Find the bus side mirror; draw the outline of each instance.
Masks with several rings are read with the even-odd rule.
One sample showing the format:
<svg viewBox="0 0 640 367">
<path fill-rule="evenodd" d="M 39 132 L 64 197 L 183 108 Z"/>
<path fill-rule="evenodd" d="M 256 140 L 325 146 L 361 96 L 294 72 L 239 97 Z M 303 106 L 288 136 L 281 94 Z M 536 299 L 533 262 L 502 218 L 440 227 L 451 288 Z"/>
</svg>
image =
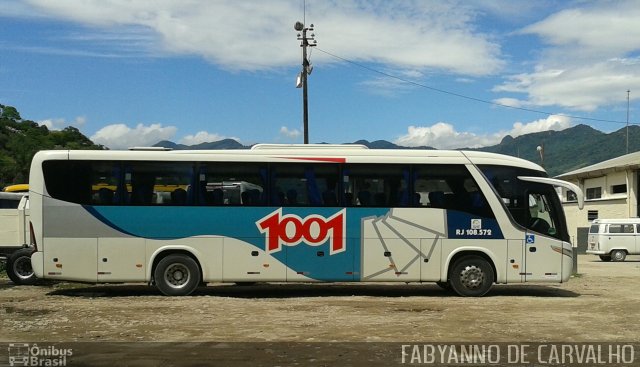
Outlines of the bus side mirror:
<svg viewBox="0 0 640 367">
<path fill-rule="evenodd" d="M 555 236 L 557 232 L 557 231 L 554 227 L 550 227 L 548 230 L 548 234 L 552 236 Z"/>
</svg>

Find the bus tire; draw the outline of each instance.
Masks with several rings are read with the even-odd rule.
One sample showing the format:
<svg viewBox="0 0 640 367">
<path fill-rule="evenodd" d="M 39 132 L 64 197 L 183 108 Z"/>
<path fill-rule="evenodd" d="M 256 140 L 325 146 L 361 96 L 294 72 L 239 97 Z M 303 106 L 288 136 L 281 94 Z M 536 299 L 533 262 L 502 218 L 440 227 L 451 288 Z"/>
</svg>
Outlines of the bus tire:
<svg viewBox="0 0 640 367">
<path fill-rule="evenodd" d="M 449 278 L 449 283 L 454 292 L 460 296 L 467 297 L 479 297 L 485 295 L 492 287 L 494 280 L 494 272 L 490 262 L 479 256 L 464 256 L 456 261 L 450 271 Z"/>
<path fill-rule="evenodd" d="M 165 257 L 158 262 L 154 271 L 154 278 L 156 286 L 164 295 L 171 296 L 185 296 L 190 294 L 198 287 L 201 282 L 201 275 L 199 267 L 196 261 L 192 258 L 183 254 L 173 254 Z"/>
<path fill-rule="evenodd" d="M 611 261 L 611 256 L 609 255 L 599 255 L 599 257 L 603 262 L 607 262 Z"/>
<path fill-rule="evenodd" d="M 611 260 L 615 262 L 623 262 L 625 259 L 627 254 L 625 250 L 613 250 L 611 253 Z"/>
<path fill-rule="evenodd" d="M 6 271 L 9 278 L 17 285 L 31 285 L 36 284 L 37 280 L 31 264 L 31 256 L 33 252 L 33 248 L 23 248 L 14 252 L 8 257 L 7 262 Z"/>
</svg>

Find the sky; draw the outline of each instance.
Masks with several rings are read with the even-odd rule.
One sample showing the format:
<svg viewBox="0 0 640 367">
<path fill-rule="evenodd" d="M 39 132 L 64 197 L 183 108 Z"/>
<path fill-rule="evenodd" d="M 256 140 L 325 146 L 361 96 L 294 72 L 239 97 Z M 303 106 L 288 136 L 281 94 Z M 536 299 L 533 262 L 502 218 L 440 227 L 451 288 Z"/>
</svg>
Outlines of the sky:
<svg viewBox="0 0 640 367">
<path fill-rule="evenodd" d="M 403 146 L 430 146 L 443 149 L 496 145 L 505 137 L 585 124 L 607 133 L 640 122 L 640 1 L 477 0 L 473 1 L 397 0 L 0 0 L 0 104 L 16 107 L 24 119 L 33 120 L 54 130 L 73 125 L 95 142 L 113 149 L 152 145 L 163 139 L 189 145 L 232 138 L 246 145 L 258 143 L 303 143 L 303 115 L 302 88 L 296 88 L 296 79 L 302 69 L 302 48 L 293 24 L 299 21 L 310 27 L 318 46 L 307 49 L 313 70 L 308 79 L 309 142 L 348 143 L 358 140 L 387 140 Z"/>
</svg>

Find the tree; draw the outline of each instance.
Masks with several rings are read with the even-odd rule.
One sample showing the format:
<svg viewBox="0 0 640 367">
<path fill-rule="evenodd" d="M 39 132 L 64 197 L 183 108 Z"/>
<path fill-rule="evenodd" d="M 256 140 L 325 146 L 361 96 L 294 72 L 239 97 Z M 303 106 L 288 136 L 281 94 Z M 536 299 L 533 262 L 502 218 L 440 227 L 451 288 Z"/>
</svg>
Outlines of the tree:
<svg viewBox="0 0 640 367">
<path fill-rule="evenodd" d="M 0 111 L 1 109 L 0 117 L 9 119 L 14 120 L 21 120 L 20 114 L 19 113 L 15 107 L 9 106 L 0 105 Z"/>
<path fill-rule="evenodd" d="M 75 127 L 68 127 L 60 131 L 51 131 L 45 126 L 29 120 L 23 120 L 15 107 L 0 105 L 0 188 L 13 183 L 27 183 L 31 161 L 37 151 L 51 149 L 105 149 L 100 145 L 96 145 Z"/>
</svg>

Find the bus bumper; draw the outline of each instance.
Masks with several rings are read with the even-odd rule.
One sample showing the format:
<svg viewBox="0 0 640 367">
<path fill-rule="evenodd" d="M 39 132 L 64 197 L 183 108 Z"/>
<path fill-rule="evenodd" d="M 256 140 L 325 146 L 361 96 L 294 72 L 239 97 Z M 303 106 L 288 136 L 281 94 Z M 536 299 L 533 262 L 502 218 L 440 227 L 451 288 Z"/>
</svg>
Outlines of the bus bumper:
<svg viewBox="0 0 640 367">
<path fill-rule="evenodd" d="M 574 251 L 570 244 L 565 243 L 563 244 L 562 261 L 562 282 L 567 282 L 570 278 L 573 272 L 573 257 L 577 255 L 577 251 Z"/>
<path fill-rule="evenodd" d="M 43 252 L 34 252 L 31 257 L 31 262 L 32 268 L 36 277 L 42 279 L 44 278 L 44 273 L 43 264 L 44 266 L 43 258 L 44 260 Z"/>
<path fill-rule="evenodd" d="M 602 250 L 587 250 L 586 252 L 587 254 L 598 255 L 605 255 L 609 254 Z"/>
</svg>

